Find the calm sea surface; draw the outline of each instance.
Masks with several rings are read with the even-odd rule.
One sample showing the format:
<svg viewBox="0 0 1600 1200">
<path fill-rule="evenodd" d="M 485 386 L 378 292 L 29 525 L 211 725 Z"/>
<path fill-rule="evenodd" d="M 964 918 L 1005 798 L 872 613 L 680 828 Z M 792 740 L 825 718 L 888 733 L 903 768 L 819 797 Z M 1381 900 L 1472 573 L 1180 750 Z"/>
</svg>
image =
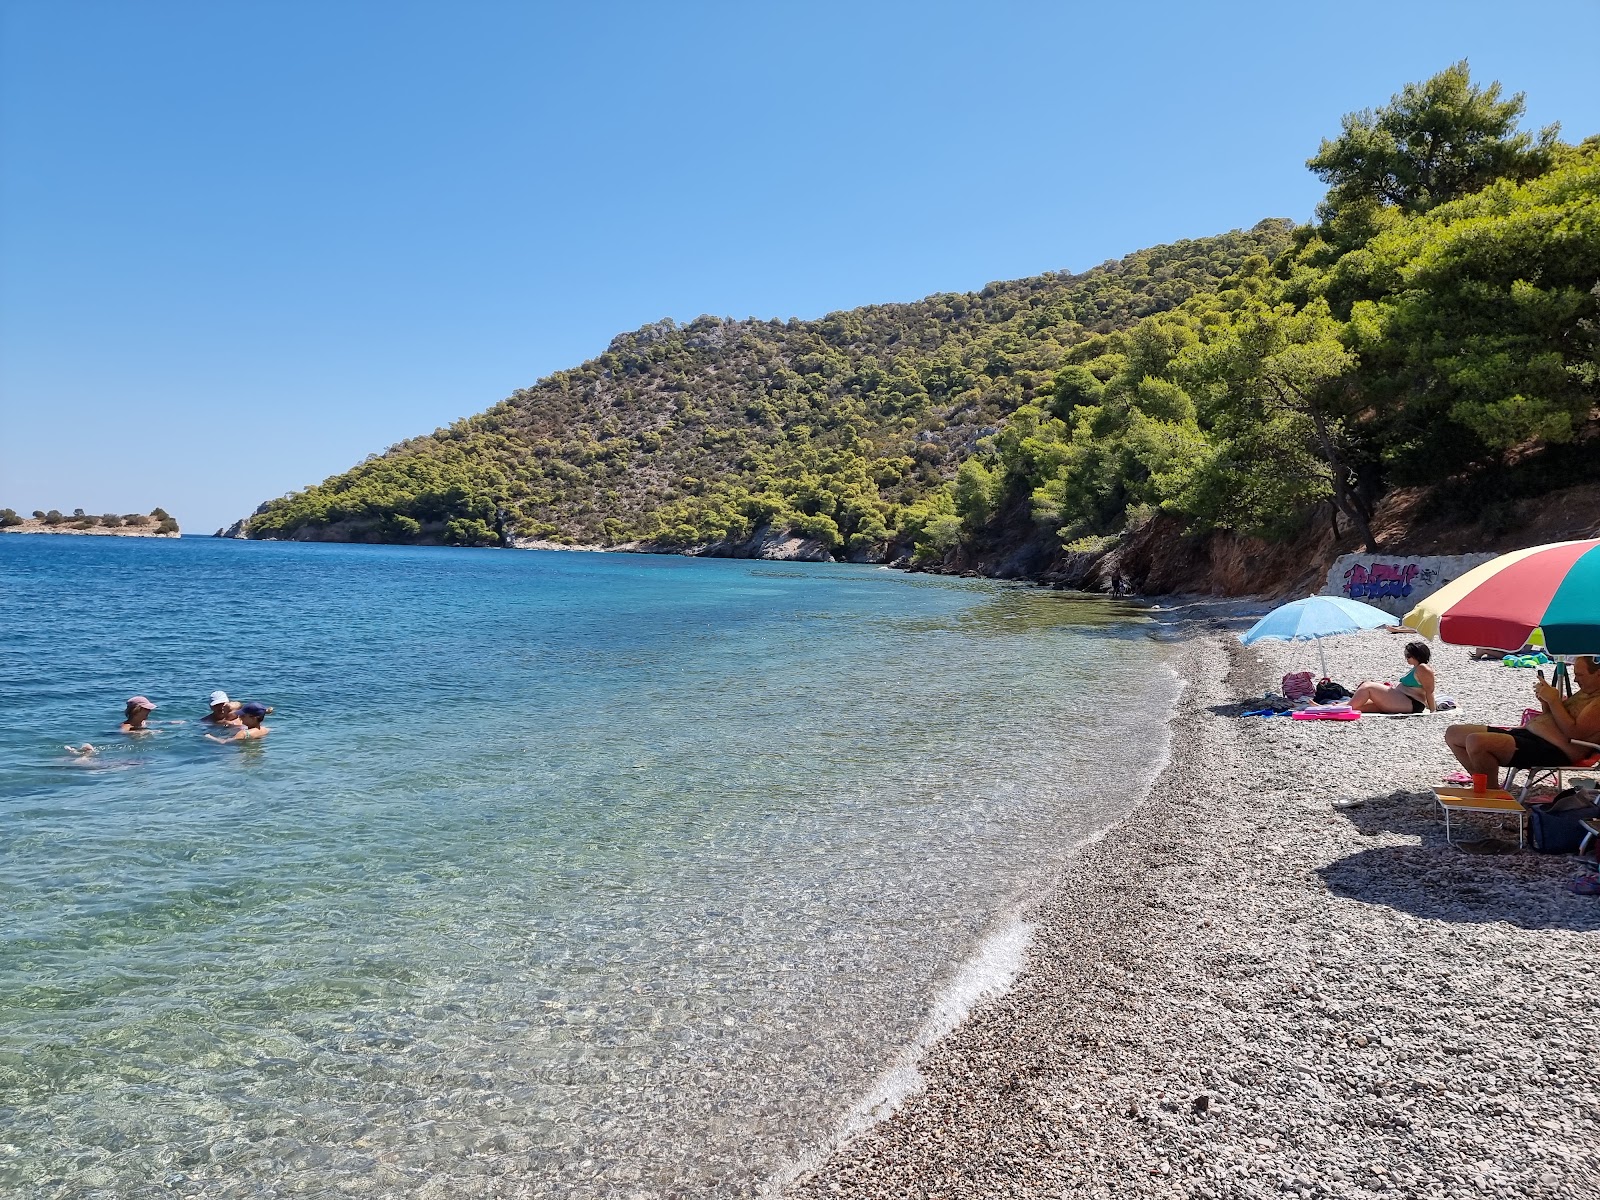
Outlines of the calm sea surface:
<svg viewBox="0 0 1600 1200">
<path fill-rule="evenodd" d="M 648 1196 L 750 1195 L 831 1132 L 924 1023 L 985 937 L 1005 928 L 1020 897 L 1143 790 L 1164 749 L 1173 682 L 1131 610 L 1053 593 L 863 568 L 627 556 L 11 535 L 0 541 L 0 1195 L 25 1197 Z M 220 747 L 201 738 L 205 694 L 216 688 L 276 706 L 264 744 Z M 173 724 L 142 738 L 117 733 L 122 700 L 142 691 Z M 75 763 L 62 744 L 88 739 L 103 752 Z"/>
</svg>

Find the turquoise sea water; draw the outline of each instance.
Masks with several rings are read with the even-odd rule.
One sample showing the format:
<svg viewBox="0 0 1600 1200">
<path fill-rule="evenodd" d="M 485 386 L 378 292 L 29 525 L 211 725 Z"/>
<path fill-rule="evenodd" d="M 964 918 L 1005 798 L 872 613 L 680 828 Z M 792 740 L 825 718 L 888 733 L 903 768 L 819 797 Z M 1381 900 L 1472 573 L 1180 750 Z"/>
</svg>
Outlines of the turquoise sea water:
<svg viewBox="0 0 1600 1200">
<path fill-rule="evenodd" d="M 855 567 L 627 556 L 8 535 L 0 543 L 0 1195 L 36 1197 L 749 1195 L 831 1131 L 923 1021 L 940 990 L 1027 890 L 1141 791 L 1161 754 L 1174 683 L 1130 610 L 1061 594 Z M 205 694 L 215 688 L 276 706 L 265 744 L 221 748 L 200 737 Z M 142 738 L 116 733 L 123 698 L 147 693 L 174 724 Z M 103 751 L 85 764 L 61 748 L 88 739 Z"/>
</svg>

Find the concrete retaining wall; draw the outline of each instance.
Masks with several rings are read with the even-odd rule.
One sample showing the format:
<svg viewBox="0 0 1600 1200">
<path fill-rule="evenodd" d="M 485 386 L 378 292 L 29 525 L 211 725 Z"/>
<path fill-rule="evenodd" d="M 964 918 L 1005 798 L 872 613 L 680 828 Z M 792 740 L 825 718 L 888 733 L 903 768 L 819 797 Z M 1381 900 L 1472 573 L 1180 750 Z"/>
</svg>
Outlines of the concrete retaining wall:
<svg viewBox="0 0 1600 1200">
<path fill-rule="evenodd" d="M 1472 568 L 1494 557 L 1488 553 L 1448 556 L 1401 556 L 1367 553 L 1342 555 L 1330 569 L 1322 594 L 1346 596 L 1401 616 L 1417 603 Z"/>
</svg>

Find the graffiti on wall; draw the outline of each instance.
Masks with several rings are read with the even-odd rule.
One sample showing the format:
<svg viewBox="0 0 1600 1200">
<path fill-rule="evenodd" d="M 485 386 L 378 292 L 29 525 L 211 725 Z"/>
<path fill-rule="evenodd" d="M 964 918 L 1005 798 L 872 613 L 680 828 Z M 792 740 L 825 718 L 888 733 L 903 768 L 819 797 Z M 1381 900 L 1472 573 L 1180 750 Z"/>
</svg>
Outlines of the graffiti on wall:
<svg viewBox="0 0 1600 1200">
<path fill-rule="evenodd" d="M 1342 555 L 1329 570 L 1323 590 L 1325 595 L 1339 595 L 1378 607 L 1401 616 L 1413 606 L 1474 566 L 1491 558 L 1490 554 L 1442 556 L 1377 555 L 1368 552 Z"/>
<path fill-rule="evenodd" d="M 1437 572 L 1430 568 L 1422 568 L 1416 562 L 1400 563 L 1374 562 L 1367 564 L 1357 562 L 1351 565 L 1343 574 L 1344 585 L 1342 591 L 1349 599 L 1360 600 L 1410 597 L 1418 586 L 1430 592 L 1434 590 Z"/>
</svg>

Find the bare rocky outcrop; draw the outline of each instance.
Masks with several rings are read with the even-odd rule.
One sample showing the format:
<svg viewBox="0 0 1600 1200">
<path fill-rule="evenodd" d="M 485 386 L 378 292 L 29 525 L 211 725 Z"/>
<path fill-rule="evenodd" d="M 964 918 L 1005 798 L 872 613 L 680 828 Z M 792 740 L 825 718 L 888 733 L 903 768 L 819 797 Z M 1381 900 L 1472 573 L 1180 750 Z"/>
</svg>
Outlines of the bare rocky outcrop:
<svg viewBox="0 0 1600 1200">
<path fill-rule="evenodd" d="M 758 559 L 785 561 L 822 562 L 834 560 L 831 551 L 818 540 L 800 535 L 789 529 L 764 524 L 755 528 L 747 537 L 719 541 L 690 549 L 684 552 L 699 557 Z"/>
<path fill-rule="evenodd" d="M 251 538 L 250 524 L 253 517 L 261 515 L 268 509 L 270 502 L 263 502 L 250 515 L 237 520 L 227 527 L 218 530 L 214 536 L 221 538 L 230 538 L 243 540 Z"/>
<path fill-rule="evenodd" d="M 1028 505 L 1018 504 L 941 561 L 919 567 L 933 572 L 1031 580 L 1057 587 L 1105 592 L 1119 575 L 1131 591 L 1146 596 L 1184 595 L 1285 597 L 1319 591 L 1329 568 L 1341 555 L 1361 549 L 1361 537 L 1324 507 L 1310 514 L 1300 535 L 1274 542 L 1228 530 L 1188 533 L 1179 518 L 1160 514 L 1136 524 L 1092 550 L 1067 550 L 1054 530 L 1034 523 Z M 1492 516 L 1464 518 L 1427 488 L 1395 489 L 1376 508 L 1372 526 L 1385 552 L 1397 555 L 1499 553 L 1538 543 L 1600 537 L 1600 484 L 1583 483 L 1536 497 L 1508 500 Z"/>
</svg>

